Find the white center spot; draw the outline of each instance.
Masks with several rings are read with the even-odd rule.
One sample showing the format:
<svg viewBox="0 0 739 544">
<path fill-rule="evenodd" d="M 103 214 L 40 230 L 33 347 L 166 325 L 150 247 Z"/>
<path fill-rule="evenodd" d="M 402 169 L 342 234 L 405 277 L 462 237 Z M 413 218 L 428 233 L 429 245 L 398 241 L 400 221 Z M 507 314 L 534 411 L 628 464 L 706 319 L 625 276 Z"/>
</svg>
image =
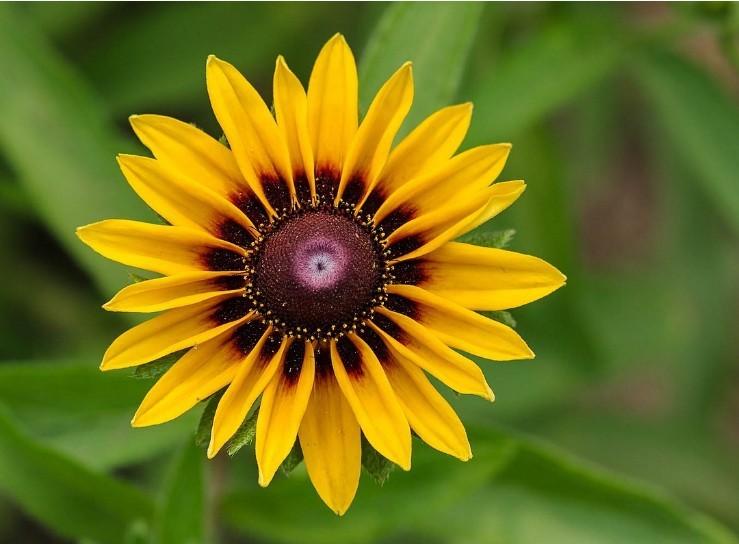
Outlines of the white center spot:
<svg viewBox="0 0 739 544">
<path fill-rule="evenodd" d="M 346 249 L 340 244 L 330 239 L 323 237 L 318 237 L 308 241 L 295 255 L 293 270 L 298 281 L 310 289 L 320 290 L 332 287 L 344 276 L 346 267 Z"/>
</svg>

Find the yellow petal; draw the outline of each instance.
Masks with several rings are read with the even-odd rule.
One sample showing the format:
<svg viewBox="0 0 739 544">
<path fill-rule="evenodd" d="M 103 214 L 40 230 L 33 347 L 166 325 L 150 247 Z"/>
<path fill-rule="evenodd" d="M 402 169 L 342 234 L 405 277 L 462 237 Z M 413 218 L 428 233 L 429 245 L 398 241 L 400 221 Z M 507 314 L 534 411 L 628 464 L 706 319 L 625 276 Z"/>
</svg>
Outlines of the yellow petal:
<svg viewBox="0 0 739 544">
<path fill-rule="evenodd" d="M 379 335 L 396 357 L 408 359 L 438 379 L 452 389 L 460 393 L 477 395 L 492 401 L 494 396 L 480 368 L 473 362 L 448 347 L 431 332 L 414 320 L 404 315 L 380 307 L 370 325 Z"/>
<path fill-rule="evenodd" d="M 429 252 L 456 237 L 464 230 L 470 230 L 466 227 L 481 213 L 485 204 L 485 193 L 478 193 L 460 195 L 456 200 L 411 220 L 401 226 L 390 235 L 387 240 L 390 251 L 391 260 L 408 259 Z"/>
<path fill-rule="evenodd" d="M 157 115 L 136 115 L 128 118 L 135 132 L 144 145 L 149 148 L 157 159 L 198 183 L 220 194 L 227 195 L 238 192 L 248 187 L 239 170 L 232 153 L 228 148 L 192 125 L 169 117 Z"/>
<path fill-rule="evenodd" d="M 299 438 L 308 474 L 321 499 L 337 514 L 342 515 L 348 508 L 356 493 L 360 477 L 361 463 L 361 451 L 360 428 L 356 418 L 341 390 L 331 369 L 330 354 L 327 348 L 316 352 L 316 372 L 314 386 L 299 431 Z"/>
<path fill-rule="evenodd" d="M 422 175 L 403 185 L 388 198 L 375 215 L 375 222 L 380 225 L 386 217 L 396 209 L 413 211 L 415 216 L 434 211 L 446 205 L 453 205 L 461 196 L 473 193 L 478 193 L 494 181 L 503 169 L 511 147 L 510 144 L 496 144 L 473 148 L 446 162 L 441 166 Z"/>
<path fill-rule="evenodd" d="M 430 330 L 445 343 L 450 346 L 484 358 L 502 361 L 533 358 L 534 355 L 520 336 L 511 328 L 501 323 L 494 321 L 416 286 L 394 284 L 387 287 L 390 295 L 398 295 L 415 303 L 411 316 Z"/>
<path fill-rule="evenodd" d="M 431 252 L 474 228 L 478 225 L 509 207 L 523 192 L 526 186 L 521 180 L 497 183 L 484 189 L 481 193 L 465 193 L 458 196 L 456 203 L 445 206 L 438 210 L 421 216 L 408 222 L 393 233 L 388 239 L 391 245 L 392 259 L 398 261 L 413 259 Z M 478 208 L 480 202 L 485 203 Z"/>
<path fill-rule="evenodd" d="M 411 64 L 406 63 L 385 83 L 376 96 L 350 145 L 342 172 L 340 185 L 337 193 L 336 202 L 342 199 L 347 202 L 355 204 L 359 202 L 369 187 L 374 184 L 387 159 L 394 138 L 409 110 L 413 99 L 413 84 Z"/>
<path fill-rule="evenodd" d="M 289 69 L 281 55 L 277 60 L 274 76 L 274 101 L 277 124 L 288 146 L 293 173 L 295 188 L 300 201 L 304 201 L 315 196 L 314 160 L 310 137 L 308 130 L 308 109 L 306 92 L 298 79 Z"/>
<path fill-rule="evenodd" d="M 241 302 L 241 297 L 235 298 L 231 295 L 223 295 L 202 303 L 168 311 L 128 330 L 117 338 L 110 346 L 104 355 L 101 370 L 109 370 L 136 366 L 206 341 L 250 319 L 252 314 L 247 311 L 248 306 Z"/>
<path fill-rule="evenodd" d="M 228 331 L 202 344 L 191 349 L 162 376 L 147 394 L 133 418 L 132 426 L 141 427 L 159 424 L 175 419 L 203 400 L 231 383 L 239 367 L 238 363 L 244 358 L 244 354 L 237 349 L 233 340 L 234 331 Z"/>
<path fill-rule="evenodd" d="M 363 433 L 372 446 L 381 454 L 405 470 L 410 470 L 411 454 L 411 437 L 408 422 L 377 358 L 369 347 L 355 333 L 331 343 L 332 364 L 336 378 L 360 425 Z"/>
<path fill-rule="evenodd" d="M 283 360 L 288 341 L 287 337 L 280 332 L 272 332 L 271 326 L 264 334 L 250 354 L 240 363 L 240 367 L 235 377 L 218 404 L 214 419 L 210 442 L 207 453 L 209 458 L 214 457 L 239 428 L 245 419 L 253 404 L 272 378 Z"/>
<path fill-rule="evenodd" d="M 358 122 L 358 85 L 356 65 L 353 55 L 343 36 L 337 33 L 324 46 L 318 56 L 311 74 L 308 89 L 308 125 L 312 148 L 314 152 L 317 190 L 330 194 L 336 191 L 334 184 L 338 184 L 349 145 L 357 130 Z"/>
<path fill-rule="evenodd" d="M 261 402 L 257 421 L 255 449 L 259 472 L 259 484 L 264 487 L 269 484 L 280 465 L 289 453 L 296 440 L 299 428 L 313 388 L 315 369 L 315 362 L 313 349 L 310 343 L 295 341 L 288 350 L 283 364 L 265 390 Z"/>
<path fill-rule="evenodd" d="M 501 249 L 489 248 L 454 242 L 450 242 L 414 262 L 422 278 L 419 286 L 469 309 L 478 310 L 498 310 L 518 307 L 543 297 L 564 285 L 566 278 L 555 268 L 539 258 Z"/>
<path fill-rule="evenodd" d="M 400 356 L 394 356 L 383 362 L 383 367 L 388 379 L 402 406 L 412 428 L 421 439 L 436 449 L 465 461 L 470 459 L 472 455 L 464 427 L 452 408 L 433 386 L 420 368 L 410 360 Z"/>
<path fill-rule="evenodd" d="M 430 171 L 440 167 L 454 154 L 465 137 L 471 119 L 472 103 L 467 103 L 441 109 L 426 119 L 405 138 L 398 145 L 391 153 L 374 187 L 361 206 L 366 213 L 374 214 L 386 199 L 390 195 L 407 182 L 426 171 Z"/>
<path fill-rule="evenodd" d="M 287 146 L 268 108 L 257 92 L 233 66 L 211 55 L 207 61 L 206 76 L 209 95 L 214 112 L 228 140 L 239 168 L 251 188 L 260 198 L 269 211 L 289 209 L 294 192 L 291 167 Z"/>
<path fill-rule="evenodd" d="M 493 185 L 488 189 L 487 196 L 488 200 L 486 205 L 471 223 L 470 222 L 460 234 L 470 231 L 491 219 L 506 209 L 517 200 L 527 187 L 523 180 L 516 180 L 497 183 Z"/>
<path fill-rule="evenodd" d="M 243 271 L 246 252 L 238 246 L 218 239 L 200 231 L 187 228 L 143 223 L 129 220 L 106 220 L 77 229 L 77 234 L 83 242 L 105 257 L 127 265 L 169 275 L 194 271 L 230 269 L 236 271 Z"/>
<path fill-rule="evenodd" d="M 150 158 L 130 155 L 118 155 L 118 161 L 121 169 L 129 183 L 139 196 L 155 211 L 173 225 L 203 230 L 214 236 L 242 246 L 247 246 L 258 234 L 252 222 L 237 208 L 223 197 L 199 184 L 161 162 Z"/>
<path fill-rule="evenodd" d="M 139 282 L 128 286 L 123 289 L 110 301 L 104 305 L 105 310 L 123 312 L 157 312 L 194 304 L 224 294 L 235 294 L 243 291 L 245 282 L 242 274 L 231 272 L 189 272 L 174 276 L 158 278 Z"/>
</svg>

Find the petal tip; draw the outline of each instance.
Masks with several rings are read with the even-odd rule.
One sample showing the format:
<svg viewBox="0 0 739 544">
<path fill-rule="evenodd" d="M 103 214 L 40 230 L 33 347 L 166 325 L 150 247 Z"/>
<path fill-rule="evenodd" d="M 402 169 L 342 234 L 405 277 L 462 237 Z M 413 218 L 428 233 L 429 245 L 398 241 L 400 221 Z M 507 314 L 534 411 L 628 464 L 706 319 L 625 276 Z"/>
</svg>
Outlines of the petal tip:
<svg viewBox="0 0 739 544">
<path fill-rule="evenodd" d="M 258 485 L 261 487 L 265 488 L 269 485 L 270 481 L 270 480 L 265 479 L 264 475 L 261 469 L 259 469 L 258 480 Z"/>
<path fill-rule="evenodd" d="M 212 440 L 207 449 L 207 458 L 210 459 L 214 458 L 217 454 L 218 452 L 219 451 L 214 448 Z"/>
<path fill-rule="evenodd" d="M 147 426 L 146 421 L 142 421 L 142 414 L 138 412 L 133 416 L 133 417 L 130 423 L 132 427 L 137 428 L 141 428 Z"/>
<path fill-rule="evenodd" d="M 485 385 L 486 389 L 485 394 L 485 398 L 491 402 L 491 403 L 495 401 L 495 395 L 493 391 L 487 383 Z"/>
</svg>

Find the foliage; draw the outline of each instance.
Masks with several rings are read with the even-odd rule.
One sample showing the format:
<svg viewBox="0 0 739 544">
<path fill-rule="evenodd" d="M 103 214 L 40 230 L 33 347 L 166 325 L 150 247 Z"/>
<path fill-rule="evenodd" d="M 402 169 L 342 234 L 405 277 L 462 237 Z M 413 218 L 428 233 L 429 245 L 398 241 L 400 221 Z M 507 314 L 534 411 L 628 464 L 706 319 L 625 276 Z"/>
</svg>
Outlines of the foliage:
<svg viewBox="0 0 739 544">
<path fill-rule="evenodd" d="M 647 7 L 640 4 L 491 4 L 451 3 L 215 3 L 169 4 L 39 3 L 0 4 L 0 264 L 7 277 L 0 291 L 0 541 L 181 543 L 417 541 L 487 543 L 736 542 L 739 514 L 736 345 L 739 207 L 737 3 Z M 145 278 L 90 252 L 74 235 L 77 226 L 111 217 L 157 220 L 126 185 L 114 162 L 117 152 L 145 153 L 125 122 L 129 113 L 168 113 L 220 135 L 206 99 L 203 64 L 210 52 L 232 61 L 269 97 L 274 59 L 281 53 L 305 83 L 318 48 L 337 30 L 346 34 L 359 62 L 361 109 L 402 61 L 414 61 L 415 100 L 402 134 L 439 106 L 474 101 L 473 122 L 463 148 L 501 140 L 515 144 L 502 178 L 527 180 L 527 190 L 517 204 L 461 241 L 539 255 L 568 275 L 568 287 L 533 306 L 488 315 L 518 328 L 538 356 L 534 361 L 502 364 L 480 361 L 498 400 L 492 406 L 473 398 L 448 396 L 467 426 L 475 458 L 462 464 L 414 440 L 413 469 L 406 474 L 365 446 L 363 480 L 356 501 L 343 519 L 328 511 L 310 486 L 298 443 L 267 490 L 257 487 L 252 446 L 255 434 L 256 416 L 251 415 L 223 454 L 208 462 L 200 445 L 207 445 L 219 394 L 178 420 L 148 429 L 130 429 L 129 421 L 150 385 L 178 359 L 174 355 L 134 371 L 101 373 L 97 368 L 105 346 L 138 318 L 99 309 L 122 285 Z"/>
</svg>

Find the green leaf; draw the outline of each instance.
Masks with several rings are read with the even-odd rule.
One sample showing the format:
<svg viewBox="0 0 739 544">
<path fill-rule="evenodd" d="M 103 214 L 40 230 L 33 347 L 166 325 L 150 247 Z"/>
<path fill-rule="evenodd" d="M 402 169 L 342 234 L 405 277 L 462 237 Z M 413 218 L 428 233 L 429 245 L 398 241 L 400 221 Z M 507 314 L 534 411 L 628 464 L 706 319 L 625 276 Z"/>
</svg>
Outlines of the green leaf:
<svg viewBox="0 0 739 544">
<path fill-rule="evenodd" d="M 172 447 L 193 424 L 192 416 L 188 415 L 165 425 L 141 429 L 131 429 L 130 420 L 151 384 L 138 380 L 132 380 L 123 373 L 101 373 L 95 363 L 83 367 L 78 364 L 27 362 L 21 363 L 5 363 L 0 366 L 0 399 L 13 413 L 14 417 L 29 435 L 97 470 L 121 466 L 146 459 Z"/>
<path fill-rule="evenodd" d="M 108 476 L 94 472 L 75 461 L 32 440 L 15 425 L 4 408 L 0 408 L 0 491 L 18 505 L 28 514 L 59 535 L 71 539 L 91 539 L 112 544 L 124 542 L 128 526 L 136 521 L 149 519 L 153 508 L 151 499 L 136 489 Z"/>
<path fill-rule="evenodd" d="M 16 5 L 2 4 L 0 8 L 0 79 L 0 151 L 17 175 L 24 189 L 34 201 L 36 210 L 53 234 L 93 277 L 106 294 L 118 290 L 125 281 L 125 270 L 119 265 L 106 261 L 79 241 L 74 234 L 77 227 L 109 217 L 149 219 L 151 214 L 124 181 L 116 166 L 115 155 L 132 148 L 117 137 L 114 127 L 101 108 L 98 100 L 63 58 L 51 50 L 30 22 L 21 16 Z"/>
<path fill-rule="evenodd" d="M 297 467 L 302 463 L 304 458 L 301 446 L 300 445 L 299 440 L 296 440 L 291 450 L 281 465 L 281 469 L 286 476 L 290 476 Z"/>
<path fill-rule="evenodd" d="M 227 446 L 227 451 L 229 456 L 233 456 L 243 447 L 253 444 L 256 436 L 256 425 L 259 411 L 258 406 L 254 406 L 251 413 L 242 425 L 230 440 Z"/>
<path fill-rule="evenodd" d="M 509 246 L 513 239 L 516 233 L 516 229 L 508 229 L 489 232 L 481 231 L 475 231 L 460 237 L 458 241 L 484 247 L 503 249 Z"/>
<path fill-rule="evenodd" d="M 338 517 L 318 497 L 309 480 L 306 472 L 296 471 L 292 477 L 274 480 L 266 492 L 251 485 L 245 485 L 225 498 L 224 513 L 228 522 L 256 540 L 326 544 L 334 543 L 377 542 L 396 531 L 403 531 L 408 542 L 408 532 L 403 530 L 414 521 L 450 507 L 469 493 L 481 486 L 504 464 L 511 451 L 504 440 L 494 448 L 478 447 L 473 462 L 463 463 L 423 446 L 414 449 L 413 466 L 411 472 L 397 471 L 383 487 L 374 484 L 365 472 L 353 504 L 344 516 Z M 379 516 L 377 504 L 383 505 Z"/>
<path fill-rule="evenodd" d="M 149 524 L 143 521 L 136 521 L 128 527 L 125 537 L 125 544 L 151 544 L 151 537 Z"/>
<path fill-rule="evenodd" d="M 207 447 L 210 441 L 213 423 L 218 404 L 224 392 L 224 389 L 212 395 L 208 400 L 205 408 L 201 416 L 198 426 L 195 439 L 195 444 L 200 447 Z"/>
<path fill-rule="evenodd" d="M 465 464 L 422 446 L 414 449 L 413 469 L 409 472 L 398 471 L 384 487 L 361 484 L 354 503 L 342 518 L 336 517 L 315 495 L 306 476 L 274 481 L 267 492 L 245 487 L 225 499 L 225 516 L 230 523 L 251 537 L 281 542 L 352 543 L 392 540 L 445 542 L 527 544 L 532 542 L 620 544 L 624 542 L 675 543 L 729 543 L 737 540 L 719 524 L 679 504 L 664 494 L 593 468 L 558 450 L 523 437 L 494 430 L 469 429 L 475 457 Z M 377 515 L 377 504 L 382 504 L 382 515 Z"/>
<path fill-rule="evenodd" d="M 41 30 L 56 41 L 79 39 L 81 34 L 95 29 L 99 23 L 99 19 L 116 7 L 107 3 L 85 2 L 67 4 L 29 4 L 24 6 L 31 17 Z"/>
<path fill-rule="evenodd" d="M 129 279 L 134 283 L 139 283 L 143 281 L 150 279 L 143 276 L 129 271 L 128 274 Z"/>
<path fill-rule="evenodd" d="M 495 534 L 500 542 L 513 543 L 544 542 L 618 544 L 629 541 L 669 544 L 686 543 L 734 543 L 737 539 L 718 523 L 685 507 L 663 493 L 595 468 L 550 446 L 523 438 L 516 438 L 517 449 L 504 469 L 498 472 L 487 487 L 459 502 L 454 508 L 442 512 L 434 519 L 425 520 L 420 528 L 426 532 L 445 531 L 455 535 L 461 542 L 489 542 L 489 535 Z"/>
<path fill-rule="evenodd" d="M 517 327 L 517 323 L 515 319 L 509 311 L 501 310 L 496 311 L 485 311 L 479 312 L 484 316 L 513 328 Z"/>
<path fill-rule="evenodd" d="M 164 486 L 164 491 L 157 508 L 154 524 L 155 532 L 154 544 L 201 544 L 205 542 L 205 515 L 206 511 L 205 498 L 204 467 L 205 456 L 201 448 L 188 441 L 175 459 L 170 473 Z"/>
<path fill-rule="evenodd" d="M 657 50 L 639 57 L 636 67 L 636 74 L 647 95 L 679 157 L 692 169 L 694 182 L 707 194 L 726 223 L 739 232 L 739 155 L 736 150 L 739 139 L 739 107 L 709 74 L 687 61 L 669 52 Z"/>
<path fill-rule="evenodd" d="M 498 66 L 491 70 L 471 91 L 475 109 L 468 139 L 475 145 L 495 141 L 510 141 L 526 129 L 541 121 L 614 72 L 624 55 L 625 41 L 614 39 L 614 31 L 623 27 L 615 27 L 611 21 L 603 21 L 605 10 L 599 10 L 599 14 L 593 13 L 585 23 L 572 20 L 550 23 L 516 48 L 506 52 Z"/>
<path fill-rule="evenodd" d="M 149 379 L 158 378 L 167 372 L 188 350 L 186 349 L 162 357 L 154 361 L 136 367 L 131 376 L 138 379 Z"/>
<path fill-rule="evenodd" d="M 736 529 L 736 514 L 739 510 L 739 460 L 725 439 L 704 424 L 688 422 L 685 417 L 645 418 L 640 414 L 625 414 L 619 408 L 588 405 L 587 411 L 577 404 L 566 411 L 546 415 L 534 424 L 536 432 L 602 465 L 637 478 L 643 478 L 672 491 L 691 504 L 719 516 Z M 634 383 L 643 381 L 653 370 L 640 367 L 632 372 Z"/>
<path fill-rule="evenodd" d="M 362 448 L 361 452 L 362 458 L 361 462 L 364 469 L 375 481 L 378 485 L 382 486 L 387 482 L 396 465 L 376 451 L 366 439 L 363 435 L 362 437 Z"/>
<path fill-rule="evenodd" d="M 398 2 L 389 5 L 368 41 L 359 63 L 360 103 L 362 111 L 366 111 L 372 99 L 385 81 L 406 61 L 413 61 L 414 85 L 416 89 L 413 106 L 400 134 L 407 132 L 434 111 L 449 104 L 456 95 L 476 32 L 483 6 L 478 3 L 455 3 L 449 2 L 427 3 Z"/>
<path fill-rule="evenodd" d="M 287 6 L 256 2 L 229 4 L 214 2 L 177 5 L 160 5 L 153 9 L 130 11 L 125 24 L 116 25 L 105 35 L 95 34 L 95 47 L 85 49 L 82 61 L 83 67 L 112 110 L 123 117 L 165 105 L 165 111 L 181 105 L 206 107 L 208 102 L 205 84 L 205 60 L 212 53 L 237 66 L 260 91 L 268 91 L 277 54 L 283 54 L 295 72 L 302 77 L 312 64 L 319 49 L 336 29 L 347 29 L 348 34 L 368 8 L 355 4 L 292 3 Z M 209 111 L 200 121 L 208 128 L 213 128 L 212 115 Z M 270 92 L 262 92 L 266 100 Z"/>
</svg>

